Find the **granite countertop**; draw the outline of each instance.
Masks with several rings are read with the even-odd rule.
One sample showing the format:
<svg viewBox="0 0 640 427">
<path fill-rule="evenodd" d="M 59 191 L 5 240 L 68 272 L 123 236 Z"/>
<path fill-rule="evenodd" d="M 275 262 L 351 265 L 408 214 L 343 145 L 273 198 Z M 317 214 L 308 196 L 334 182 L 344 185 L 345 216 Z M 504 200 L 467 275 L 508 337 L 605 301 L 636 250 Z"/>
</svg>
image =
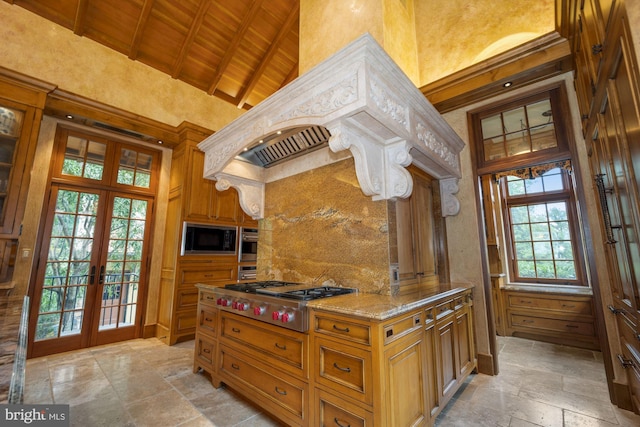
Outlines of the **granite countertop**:
<svg viewBox="0 0 640 427">
<path fill-rule="evenodd" d="M 26 325 L 23 320 L 23 308 L 26 304 L 25 296 L 17 295 L 11 295 L 9 296 L 0 296 L 0 403 L 20 403 L 22 390 L 21 386 L 20 375 L 24 373 L 24 360 L 20 360 L 24 352 L 26 344 L 20 335 L 22 322 L 23 330 Z"/>
<path fill-rule="evenodd" d="M 443 284 L 427 291 L 417 291 L 395 296 L 366 293 L 350 294 L 309 301 L 307 307 L 370 319 L 379 320 L 385 320 L 395 316 L 458 294 L 474 287 L 472 284 L 451 283 L 453 284 Z"/>
</svg>

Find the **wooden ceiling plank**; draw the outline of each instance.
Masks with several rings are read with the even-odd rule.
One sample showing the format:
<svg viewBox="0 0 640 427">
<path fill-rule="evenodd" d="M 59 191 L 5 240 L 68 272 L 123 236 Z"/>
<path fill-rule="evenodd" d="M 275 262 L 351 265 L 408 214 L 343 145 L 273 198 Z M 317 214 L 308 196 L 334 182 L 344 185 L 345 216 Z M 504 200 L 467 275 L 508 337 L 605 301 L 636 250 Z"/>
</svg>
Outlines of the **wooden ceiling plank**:
<svg viewBox="0 0 640 427">
<path fill-rule="evenodd" d="M 85 30 L 86 16 L 88 5 L 89 0 L 78 0 L 78 3 L 76 11 L 73 30 L 74 34 L 81 36 L 84 35 Z"/>
<path fill-rule="evenodd" d="M 245 36 L 249 28 L 255 17 L 261 8 L 264 0 L 255 0 L 252 4 L 250 9 L 244 17 L 240 27 L 234 36 L 231 42 L 227 48 L 223 57 L 219 63 L 209 86 L 208 94 L 214 94 L 222 77 L 230 63 L 238 47 Z"/>
<path fill-rule="evenodd" d="M 128 57 L 133 60 L 137 58 L 139 47 L 141 43 L 145 30 L 145 28 L 152 10 L 154 4 L 154 0 L 145 0 L 142 9 L 141 13 L 136 26 L 130 47 Z"/>
<path fill-rule="evenodd" d="M 173 68 L 172 75 L 173 78 L 178 78 L 181 72 L 185 60 L 190 50 L 196 36 L 201 29 L 203 20 L 211 4 L 211 0 L 201 0 L 198 10 L 192 24 L 189 29 L 189 32 L 185 40 L 177 57 Z"/>
<path fill-rule="evenodd" d="M 299 1 L 288 15 L 286 20 L 275 38 L 271 43 L 268 50 L 253 74 L 251 80 L 240 93 L 239 99 L 238 108 L 242 108 L 254 88 L 268 66 L 272 58 L 277 51 L 282 41 L 291 30 L 292 25 L 296 24 L 299 14 Z"/>
</svg>

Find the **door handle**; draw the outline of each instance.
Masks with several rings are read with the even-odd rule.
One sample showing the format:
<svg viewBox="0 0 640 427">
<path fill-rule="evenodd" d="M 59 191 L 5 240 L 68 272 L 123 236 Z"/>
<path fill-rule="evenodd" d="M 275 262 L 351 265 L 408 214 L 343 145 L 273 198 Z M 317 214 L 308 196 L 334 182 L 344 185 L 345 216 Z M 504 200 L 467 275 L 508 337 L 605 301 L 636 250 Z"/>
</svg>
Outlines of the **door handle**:
<svg viewBox="0 0 640 427">
<path fill-rule="evenodd" d="M 89 284 L 92 285 L 94 284 L 95 280 L 95 272 L 96 268 L 95 265 L 91 267 L 91 271 L 89 277 Z"/>
<path fill-rule="evenodd" d="M 104 277 L 105 267 L 103 266 L 100 267 L 99 284 L 103 284 L 104 282 Z"/>
</svg>

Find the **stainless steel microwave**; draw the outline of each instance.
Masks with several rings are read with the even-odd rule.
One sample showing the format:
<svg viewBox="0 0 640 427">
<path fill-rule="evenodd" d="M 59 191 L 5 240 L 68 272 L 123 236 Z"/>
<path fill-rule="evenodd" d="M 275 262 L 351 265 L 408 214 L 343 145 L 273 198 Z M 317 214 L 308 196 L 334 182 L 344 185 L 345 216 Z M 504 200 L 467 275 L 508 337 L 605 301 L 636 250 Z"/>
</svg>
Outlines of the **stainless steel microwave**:
<svg viewBox="0 0 640 427">
<path fill-rule="evenodd" d="M 219 255 L 235 255 L 237 252 L 237 227 L 184 222 L 183 229 L 181 255 L 196 255 L 200 254 L 204 255 L 208 254 Z"/>
</svg>

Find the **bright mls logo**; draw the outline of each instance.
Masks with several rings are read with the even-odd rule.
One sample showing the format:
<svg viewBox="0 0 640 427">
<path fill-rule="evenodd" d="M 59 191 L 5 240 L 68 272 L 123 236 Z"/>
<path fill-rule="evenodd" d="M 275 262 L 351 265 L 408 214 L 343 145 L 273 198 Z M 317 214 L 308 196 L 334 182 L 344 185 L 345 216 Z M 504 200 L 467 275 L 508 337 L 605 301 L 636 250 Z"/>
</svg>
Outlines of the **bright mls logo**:
<svg viewBox="0 0 640 427">
<path fill-rule="evenodd" d="M 26 426 L 66 427 L 70 426 L 69 417 L 69 405 L 55 405 L 0 405 L 0 423 L 3 427 Z"/>
</svg>

